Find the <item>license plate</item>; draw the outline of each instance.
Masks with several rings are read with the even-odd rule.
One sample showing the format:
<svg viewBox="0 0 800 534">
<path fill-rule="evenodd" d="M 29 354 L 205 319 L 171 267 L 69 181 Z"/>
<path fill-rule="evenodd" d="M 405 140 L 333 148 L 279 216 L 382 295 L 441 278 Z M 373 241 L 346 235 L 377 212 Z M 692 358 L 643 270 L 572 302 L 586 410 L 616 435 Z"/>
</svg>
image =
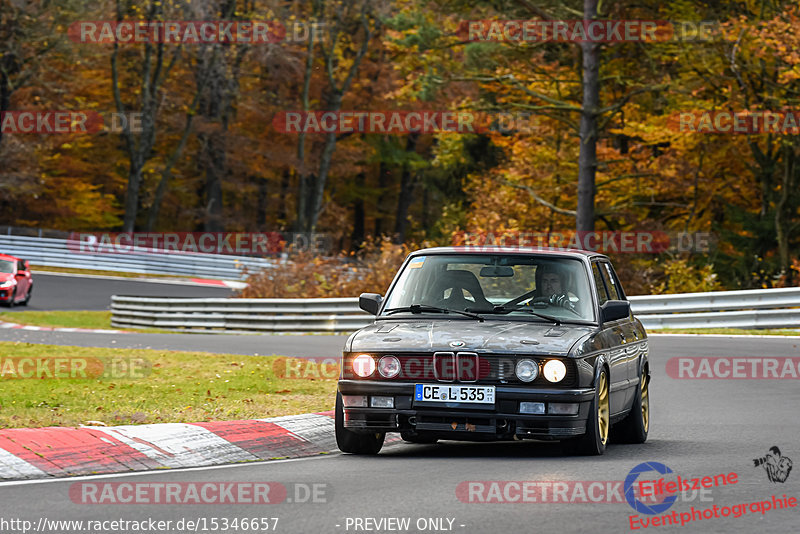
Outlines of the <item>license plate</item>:
<svg viewBox="0 0 800 534">
<path fill-rule="evenodd" d="M 495 386 L 470 386 L 448 385 L 415 384 L 415 400 L 427 402 L 451 402 L 478 404 L 494 404 L 495 400 Z"/>
</svg>

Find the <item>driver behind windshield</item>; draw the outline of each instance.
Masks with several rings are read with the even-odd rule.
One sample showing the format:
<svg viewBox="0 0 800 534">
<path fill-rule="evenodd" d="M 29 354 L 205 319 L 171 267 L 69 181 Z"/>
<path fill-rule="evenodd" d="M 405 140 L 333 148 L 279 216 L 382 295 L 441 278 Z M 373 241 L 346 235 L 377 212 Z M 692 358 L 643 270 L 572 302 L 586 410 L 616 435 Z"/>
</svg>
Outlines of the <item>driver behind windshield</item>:
<svg viewBox="0 0 800 534">
<path fill-rule="evenodd" d="M 538 281 L 537 286 L 537 292 L 538 296 L 534 299 L 534 303 L 539 302 L 545 302 L 575 311 L 579 300 L 577 296 L 569 290 L 569 273 L 562 267 L 556 264 L 548 263 L 540 267 L 536 273 Z"/>
</svg>

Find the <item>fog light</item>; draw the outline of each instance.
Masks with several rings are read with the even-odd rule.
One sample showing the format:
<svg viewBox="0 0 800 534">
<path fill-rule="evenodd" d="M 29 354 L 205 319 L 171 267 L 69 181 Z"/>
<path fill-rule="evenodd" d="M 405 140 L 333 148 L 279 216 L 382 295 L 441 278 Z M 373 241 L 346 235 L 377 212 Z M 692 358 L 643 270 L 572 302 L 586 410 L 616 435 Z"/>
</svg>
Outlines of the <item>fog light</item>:
<svg viewBox="0 0 800 534">
<path fill-rule="evenodd" d="M 365 378 L 371 376 L 374 372 L 376 368 L 376 364 L 374 359 L 372 356 L 365 354 L 359 354 L 353 361 L 352 365 L 354 373 L 357 375 Z"/>
<path fill-rule="evenodd" d="M 401 368 L 399 359 L 394 356 L 383 356 L 378 363 L 378 368 L 379 374 L 385 378 L 395 378 L 400 372 Z"/>
<path fill-rule="evenodd" d="M 367 407 L 367 396 L 363 396 L 359 395 L 358 396 L 348 395 L 342 395 L 343 407 Z"/>
<path fill-rule="evenodd" d="M 545 414 L 545 407 L 544 403 L 540 402 L 520 402 L 520 413 L 533 414 Z"/>
<path fill-rule="evenodd" d="M 548 413 L 555 415 L 576 415 L 579 410 L 579 403 L 550 403 L 548 406 Z"/>
<path fill-rule="evenodd" d="M 524 382 L 530 382 L 536 379 L 538 375 L 538 365 L 535 361 L 527 359 L 519 361 L 516 365 L 515 372 L 518 379 Z"/>
<path fill-rule="evenodd" d="M 394 398 L 392 397 L 374 396 L 370 398 L 370 407 L 375 408 L 394 408 Z"/>
<path fill-rule="evenodd" d="M 563 362 L 556 360 L 549 360 L 544 364 L 543 374 L 548 381 L 555 383 L 560 381 L 566 376 L 566 367 Z"/>
</svg>

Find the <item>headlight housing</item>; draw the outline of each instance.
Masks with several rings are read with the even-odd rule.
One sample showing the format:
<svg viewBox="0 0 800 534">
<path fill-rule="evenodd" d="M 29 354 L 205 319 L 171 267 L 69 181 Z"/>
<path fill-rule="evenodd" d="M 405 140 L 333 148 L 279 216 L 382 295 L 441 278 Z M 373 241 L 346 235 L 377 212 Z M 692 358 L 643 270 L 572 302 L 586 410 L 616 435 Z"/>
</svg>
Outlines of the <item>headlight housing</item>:
<svg viewBox="0 0 800 534">
<path fill-rule="evenodd" d="M 0 288 L 8 288 L 13 286 L 14 285 L 14 281 L 8 280 L 9 281 L 0 282 Z"/>
<path fill-rule="evenodd" d="M 371 376 L 376 371 L 376 364 L 374 359 L 371 355 L 365 354 L 360 354 L 353 359 L 352 366 L 354 373 L 358 376 L 364 378 Z"/>
<path fill-rule="evenodd" d="M 543 374 L 546 379 L 551 382 L 554 383 L 560 382 L 566 375 L 567 369 L 563 362 L 556 360 L 548 360 L 545 364 L 543 370 Z"/>
<path fill-rule="evenodd" d="M 378 363 L 378 371 L 381 376 L 385 378 L 394 378 L 400 373 L 401 367 L 399 359 L 394 356 L 383 356 Z"/>
<path fill-rule="evenodd" d="M 518 379 L 524 382 L 531 382 L 536 379 L 539 373 L 538 363 L 536 361 L 528 359 L 518 360 L 516 364 L 515 373 Z"/>
</svg>

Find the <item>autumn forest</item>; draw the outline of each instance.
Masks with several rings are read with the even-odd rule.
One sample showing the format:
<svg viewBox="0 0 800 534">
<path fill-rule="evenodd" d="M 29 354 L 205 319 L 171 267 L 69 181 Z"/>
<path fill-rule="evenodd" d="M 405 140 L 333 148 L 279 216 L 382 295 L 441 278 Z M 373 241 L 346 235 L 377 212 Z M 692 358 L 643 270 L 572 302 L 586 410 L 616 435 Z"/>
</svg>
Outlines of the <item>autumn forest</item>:
<svg viewBox="0 0 800 534">
<path fill-rule="evenodd" d="M 395 0 L 21 0 L 0 0 L 0 225 L 74 231 L 179 232 L 314 232 L 329 235 L 339 259 L 357 258 L 391 274 L 405 251 L 418 246 L 458 244 L 465 233 L 500 236 L 532 232 L 651 232 L 713 235 L 711 249 L 614 256 L 631 294 L 791 286 L 800 281 L 800 126 L 793 120 L 800 98 L 800 5 L 778 0 L 703 1 Z M 170 39 L 101 31 L 100 20 L 117 29 L 122 22 L 233 21 L 246 38 Z M 81 111 L 103 123 L 89 131 L 27 132 L 12 120 L 22 111 Z M 657 21 L 649 25 L 589 26 L 590 21 Z M 426 112 L 431 124 L 408 129 L 410 114 Z M 307 296 L 337 294 L 330 279 Z M 396 130 L 372 119 L 398 112 Z M 446 117 L 465 118 L 473 128 L 442 125 Z M 586 37 L 588 30 L 620 32 L 597 41 Z M 336 258 L 301 258 L 323 269 Z M 337 117 L 337 127 L 326 128 L 323 111 Z M 564 31 L 543 37 L 548 27 Z"/>
</svg>

